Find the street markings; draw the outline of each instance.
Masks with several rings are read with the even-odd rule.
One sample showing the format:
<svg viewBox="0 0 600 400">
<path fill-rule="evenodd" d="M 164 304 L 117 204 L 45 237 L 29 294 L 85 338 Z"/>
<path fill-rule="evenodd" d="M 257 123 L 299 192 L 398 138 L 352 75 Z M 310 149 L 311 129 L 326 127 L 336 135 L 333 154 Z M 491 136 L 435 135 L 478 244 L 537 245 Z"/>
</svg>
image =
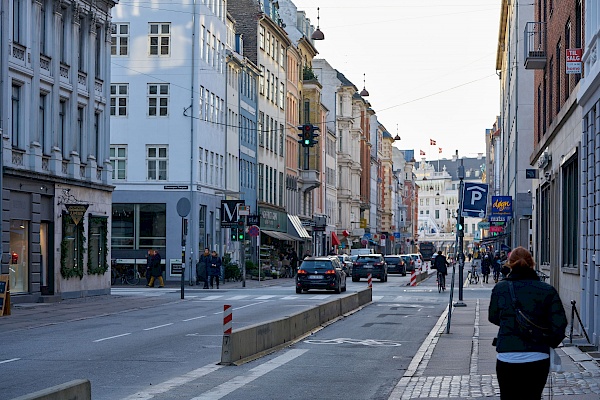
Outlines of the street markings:
<svg viewBox="0 0 600 400">
<path fill-rule="evenodd" d="M 165 324 L 148 328 L 143 329 L 144 331 L 148 331 L 165 327 L 172 325 L 174 324 L 172 323 L 169 323 Z"/>
<path fill-rule="evenodd" d="M 1 364 L 7 363 L 20 360 L 20 358 L 15 358 L 11 359 L 5 360 L 0 361 L 0 365 Z"/>
<path fill-rule="evenodd" d="M 199 317 L 195 317 L 182 320 L 182 322 L 187 322 L 203 318 L 207 317 L 205 316 L 197 316 Z"/>
<path fill-rule="evenodd" d="M 221 295 L 209 295 L 211 296 L 203 297 L 199 298 L 199 300 L 205 301 L 209 301 L 219 299 L 225 296 Z"/>
<path fill-rule="evenodd" d="M 100 342 L 113 339 L 122 337 L 130 335 L 132 333 L 125 333 L 123 334 L 117 335 L 109 337 L 99 339 L 92 341 L 95 342 Z"/>
<path fill-rule="evenodd" d="M 303 343 L 316 344 L 347 344 L 360 345 L 374 347 L 394 347 L 401 346 L 401 343 L 395 341 L 387 340 L 383 340 L 365 339 L 363 340 L 347 338 L 338 338 L 334 339 L 325 339 L 321 340 L 317 339 L 312 339 L 304 340 Z"/>
<path fill-rule="evenodd" d="M 237 376 L 218 386 L 198 396 L 191 399 L 192 400 L 218 400 L 239 389 L 268 373 L 300 356 L 309 350 L 303 349 L 294 349 L 288 351 L 283 354 L 252 369 L 243 375 Z"/>
<path fill-rule="evenodd" d="M 264 296 L 260 296 L 255 299 L 260 300 L 265 300 L 270 299 L 278 296 L 274 295 L 262 295 Z"/>
</svg>

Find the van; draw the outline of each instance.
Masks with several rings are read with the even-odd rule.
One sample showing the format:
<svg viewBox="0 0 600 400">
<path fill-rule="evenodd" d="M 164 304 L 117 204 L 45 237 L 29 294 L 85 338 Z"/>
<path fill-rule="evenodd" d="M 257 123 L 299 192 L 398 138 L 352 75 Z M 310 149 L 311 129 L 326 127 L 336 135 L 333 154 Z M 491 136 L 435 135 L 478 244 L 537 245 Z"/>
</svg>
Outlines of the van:
<svg viewBox="0 0 600 400">
<path fill-rule="evenodd" d="M 358 249 L 351 249 L 351 251 L 350 255 L 353 256 L 374 254 L 374 250 L 370 248 L 362 248 Z"/>
</svg>

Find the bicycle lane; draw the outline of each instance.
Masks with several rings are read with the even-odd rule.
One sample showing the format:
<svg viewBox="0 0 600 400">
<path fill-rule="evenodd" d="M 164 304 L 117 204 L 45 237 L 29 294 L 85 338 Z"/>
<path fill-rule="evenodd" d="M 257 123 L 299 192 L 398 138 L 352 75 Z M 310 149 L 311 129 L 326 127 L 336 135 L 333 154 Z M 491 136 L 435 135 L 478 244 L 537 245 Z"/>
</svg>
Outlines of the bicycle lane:
<svg viewBox="0 0 600 400">
<path fill-rule="evenodd" d="M 203 382 L 176 388 L 158 399 L 176 398 L 219 399 L 226 394 L 228 400 L 255 398 L 281 398 L 281 387 L 273 382 L 285 382 L 285 399 L 325 398 L 340 398 L 373 399 L 387 398 L 447 305 L 447 298 L 432 291 L 424 292 L 407 290 L 402 292 L 402 301 L 376 301 L 357 312 L 345 317 L 281 351 L 235 368 L 222 368 L 203 377 Z M 232 383 L 238 386 L 233 391 Z"/>
</svg>

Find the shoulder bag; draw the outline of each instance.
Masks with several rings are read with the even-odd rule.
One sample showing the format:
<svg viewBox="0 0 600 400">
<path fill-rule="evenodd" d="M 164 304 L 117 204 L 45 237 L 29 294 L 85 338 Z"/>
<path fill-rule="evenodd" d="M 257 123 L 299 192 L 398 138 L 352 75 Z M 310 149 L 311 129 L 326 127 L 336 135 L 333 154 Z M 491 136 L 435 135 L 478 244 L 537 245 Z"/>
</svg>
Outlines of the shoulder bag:
<svg viewBox="0 0 600 400">
<path fill-rule="evenodd" d="M 518 303 L 514 291 L 513 282 L 509 280 L 508 282 L 512 305 L 515 311 L 516 319 L 516 326 L 517 334 L 522 338 L 533 343 L 538 343 L 549 344 L 552 335 L 550 328 L 545 327 L 535 321 L 535 319 L 524 312 L 518 307 Z"/>
</svg>

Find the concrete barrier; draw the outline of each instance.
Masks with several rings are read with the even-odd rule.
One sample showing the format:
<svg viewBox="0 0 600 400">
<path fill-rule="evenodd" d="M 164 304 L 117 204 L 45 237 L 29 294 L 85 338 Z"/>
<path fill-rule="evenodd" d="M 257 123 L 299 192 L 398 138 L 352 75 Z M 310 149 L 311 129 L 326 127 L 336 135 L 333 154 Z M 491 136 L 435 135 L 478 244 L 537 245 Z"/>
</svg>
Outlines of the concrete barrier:
<svg viewBox="0 0 600 400">
<path fill-rule="evenodd" d="M 79 379 L 80 380 L 75 380 L 59 385 L 45 389 L 29 394 L 12 399 L 15 400 L 91 400 L 91 384 L 89 380 Z"/>
<path fill-rule="evenodd" d="M 346 297 L 333 300 L 308 310 L 275 320 L 242 328 L 238 330 L 234 330 L 230 335 L 223 335 L 221 365 L 239 364 L 260 354 L 274 350 L 295 340 L 334 319 L 372 301 L 372 289 L 365 289 Z"/>
</svg>

